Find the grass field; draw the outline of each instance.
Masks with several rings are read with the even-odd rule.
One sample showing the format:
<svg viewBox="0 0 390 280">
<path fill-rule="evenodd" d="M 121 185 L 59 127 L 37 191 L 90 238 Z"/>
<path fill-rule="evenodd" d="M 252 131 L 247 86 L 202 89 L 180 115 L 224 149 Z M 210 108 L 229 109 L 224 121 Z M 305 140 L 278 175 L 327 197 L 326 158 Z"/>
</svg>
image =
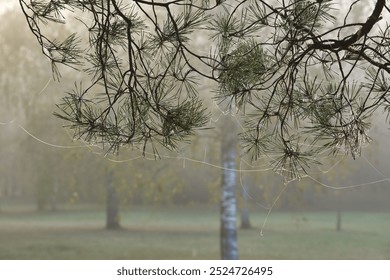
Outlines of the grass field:
<svg viewBox="0 0 390 280">
<path fill-rule="evenodd" d="M 218 210 L 210 208 L 156 207 L 150 209 L 136 208 L 125 211 L 122 215 L 122 224 L 124 228 L 120 230 L 104 230 L 104 211 L 100 209 L 81 209 L 62 211 L 54 213 L 40 213 L 27 209 L 1 209 L 0 214 L 0 259 L 219 259 L 219 230 Z M 251 230 L 240 230 L 238 235 L 240 259 L 390 259 L 390 213 L 343 213 L 343 229 L 339 232 L 335 231 L 336 214 L 331 212 L 311 213 L 281 213 L 275 212 L 271 214 L 260 237 L 260 228 L 264 221 L 266 213 L 252 213 L 251 222 L 255 228 Z"/>
</svg>

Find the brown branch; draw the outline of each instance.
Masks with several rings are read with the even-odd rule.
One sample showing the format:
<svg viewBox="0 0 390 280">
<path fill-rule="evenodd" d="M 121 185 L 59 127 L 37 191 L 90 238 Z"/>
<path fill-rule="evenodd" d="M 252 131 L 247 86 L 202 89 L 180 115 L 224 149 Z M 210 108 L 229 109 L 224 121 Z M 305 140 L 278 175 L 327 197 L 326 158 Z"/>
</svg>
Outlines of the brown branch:
<svg viewBox="0 0 390 280">
<path fill-rule="evenodd" d="M 386 0 L 378 0 L 374 9 L 374 10 L 367 20 L 363 25 L 356 33 L 341 40 L 337 40 L 332 43 L 326 43 L 318 42 L 312 45 L 311 44 L 311 49 L 331 50 L 342 49 L 346 49 L 356 42 L 364 36 L 368 35 L 372 28 L 381 18 L 381 14 L 383 9 L 385 5 Z"/>
</svg>

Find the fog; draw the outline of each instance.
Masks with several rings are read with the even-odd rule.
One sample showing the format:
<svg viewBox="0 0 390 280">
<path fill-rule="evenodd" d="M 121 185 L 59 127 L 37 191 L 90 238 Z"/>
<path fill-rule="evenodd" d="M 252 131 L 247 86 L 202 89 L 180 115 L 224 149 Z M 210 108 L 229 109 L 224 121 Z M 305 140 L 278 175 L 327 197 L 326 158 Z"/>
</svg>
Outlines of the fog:
<svg viewBox="0 0 390 280">
<path fill-rule="evenodd" d="M 72 131 L 64 127 L 65 123 L 52 115 L 62 97 L 83 74 L 61 67 L 62 78 L 60 83 L 54 80 L 49 62 L 42 54 L 17 5 L 12 8 L 8 1 L 1 1 L 0 52 L 0 205 L 0 238 L 7 238 L 6 232 L 14 226 L 19 233 L 29 230 L 26 221 L 34 222 L 36 218 L 45 227 L 45 219 L 61 219 L 65 222 L 55 221 L 52 231 L 60 235 L 63 227 L 63 232 L 82 231 L 83 239 L 88 231 L 96 231 L 104 227 L 107 185 L 113 184 L 118 191 L 120 207 L 123 217 L 120 223 L 129 231 L 119 233 L 118 239 L 135 232 L 133 240 L 141 240 L 143 230 L 150 230 L 186 233 L 204 239 L 203 244 L 215 249 L 215 240 L 209 242 L 207 234 L 214 236 L 218 226 L 219 191 L 221 179 L 220 145 L 213 131 L 201 131 L 194 136 L 190 144 L 183 144 L 179 154 L 162 150 L 160 159 L 142 155 L 137 149 L 123 148 L 119 154 L 106 154 L 102 149 L 73 138 Z M 247 194 L 249 211 L 255 231 L 243 233 L 241 237 L 256 242 L 260 228 L 265 234 L 290 227 L 298 229 L 314 228 L 322 214 L 331 213 L 329 223 L 319 224 L 333 230 L 337 211 L 348 218 L 342 228 L 353 232 L 358 226 L 354 224 L 348 228 L 348 222 L 358 220 L 361 213 L 390 213 L 390 181 L 389 122 L 383 112 L 378 112 L 372 122 L 370 133 L 372 141 L 355 160 L 347 156 L 320 155 L 323 166 L 310 168 L 307 176 L 298 181 L 286 183 L 282 177 L 265 167 L 262 162 L 251 163 L 243 159 L 239 160 L 238 181 L 239 190 Z M 218 252 L 200 253 L 195 246 L 182 256 L 178 251 L 171 258 L 197 258 L 218 257 Z M 112 258 L 153 258 L 145 253 L 147 249 L 141 247 L 139 255 L 117 254 L 108 256 Z M 209 103 L 216 124 L 221 110 L 215 101 Z M 68 227 L 71 223 L 69 217 L 72 213 L 90 220 L 75 220 L 74 227 Z M 0 258 L 19 258 L 18 253 L 10 252 L 0 254 Z M 389 258 L 388 252 L 367 255 L 372 258 Z M 181 224 L 180 212 L 187 213 L 186 223 Z M 251 258 L 256 258 L 256 254 L 248 249 L 242 249 Z M 38 258 L 57 258 L 54 254 L 38 255 Z M 156 252 L 155 258 L 164 258 L 162 252 Z M 215 225 L 205 226 L 211 219 L 215 220 Z M 164 229 L 164 218 L 170 226 Z M 190 224 L 193 217 L 194 221 L 193 233 Z M 269 251 L 268 257 L 278 258 Z M 240 198 L 240 210 L 244 204 L 239 194 Z M 296 258 L 287 254 L 284 258 Z M 87 254 L 86 259 L 95 257 Z"/>
</svg>

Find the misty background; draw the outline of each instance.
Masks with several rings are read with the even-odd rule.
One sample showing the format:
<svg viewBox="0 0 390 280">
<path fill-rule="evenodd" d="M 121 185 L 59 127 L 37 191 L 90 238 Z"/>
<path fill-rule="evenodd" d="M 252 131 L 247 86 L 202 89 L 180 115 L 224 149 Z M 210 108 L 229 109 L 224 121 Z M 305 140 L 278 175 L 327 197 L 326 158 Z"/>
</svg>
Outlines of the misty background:
<svg viewBox="0 0 390 280">
<path fill-rule="evenodd" d="M 137 150 L 123 149 L 119 155 L 105 155 L 103 151 L 73 139 L 71 131 L 63 127 L 64 123 L 52 115 L 65 92 L 71 90 L 76 80 L 82 78 L 82 74 L 61 67 L 62 81 L 54 81 L 49 61 L 43 56 L 18 6 L 4 0 L 0 4 L 0 163 L 0 247 L 9 241 L 13 226 L 20 222 L 14 230 L 18 232 L 28 231 L 26 220 L 34 224 L 35 218 L 50 215 L 58 224 L 58 219 L 69 219 L 70 214 L 84 213 L 93 222 L 92 229 L 104 228 L 107 186 L 114 186 L 118 192 L 122 226 L 130 231 L 126 233 L 120 233 L 120 238 L 131 237 L 131 232 L 146 230 L 141 224 L 146 224 L 156 232 L 183 232 L 192 221 L 201 220 L 199 227 L 210 228 L 209 234 L 214 236 L 209 246 L 217 251 L 217 237 L 220 181 L 221 177 L 220 147 L 217 128 L 213 131 L 200 131 L 192 140 L 191 144 L 184 144 L 180 155 L 161 152 L 161 159 L 142 158 Z M 385 213 L 388 219 L 390 214 L 389 126 L 385 116 L 378 112 L 371 129 L 372 142 L 357 159 L 320 155 L 325 164 L 318 169 L 309 170 L 309 177 L 286 184 L 282 177 L 264 167 L 261 162 L 253 163 L 241 160 L 238 166 L 239 188 L 243 195 L 239 198 L 239 208 L 248 210 L 254 230 L 244 234 L 253 242 L 260 243 L 259 230 L 272 235 L 278 228 L 313 229 L 319 215 L 328 215 L 328 229 L 336 230 L 337 215 L 358 220 L 362 213 Z M 196 251 L 196 245 L 192 244 L 185 255 L 175 254 L 172 258 L 203 258 L 218 257 L 218 252 L 211 252 L 205 256 Z M 0 253 L 0 258 L 18 258 L 18 251 L 31 250 L 36 243 L 23 243 L 26 247 L 9 248 L 8 255 Z M 221 113 L 217 103 L 210 101 L 210 108 L 215 126 Z M 387 240 L 387 251 L 369 255 L 373 258 L 390 258 L 390 240 Z M 271 254 L 277 249 L 271 248 L 267 256 L 272 258 L 295 257 L 288 255 Z M 108 255 L 108 258 L 130 258 L 140 256 L 149 257 L 140 255 Z M 58 37 L 73 26 L 64 25 L 64 30 L 51 30 Z M 191 213 L 181 224 L 178 213 Z M 38 255 L 38 259 L 58 256 L 53 252 L 48 255 Z M 258 252 L 252 250 L 247 258 L 256 258 Z M 145 248 L 159 247 L 146 240 Z M 348 230 L 348 218 L 341 228 Z M 173 223 L 164 228 L 164 219 Z M 39 242 L 39 248 L 49 248 Z M 272 221 L 277 221 L 277 228 L 273 227 Z M 174 218 L 164 218 L 166 214 Z M 60 258 L 68 258 L 60 254 Z M 72 250 L 65 246 L 65 250 Z"/>
</svg>

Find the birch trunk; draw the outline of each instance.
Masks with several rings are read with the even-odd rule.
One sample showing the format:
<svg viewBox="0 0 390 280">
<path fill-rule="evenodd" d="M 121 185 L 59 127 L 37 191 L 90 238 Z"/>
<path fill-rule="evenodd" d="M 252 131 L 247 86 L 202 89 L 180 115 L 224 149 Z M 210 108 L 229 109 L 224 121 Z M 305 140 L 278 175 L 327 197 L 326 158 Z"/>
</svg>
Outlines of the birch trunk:
<svg viewBox="0 0 390 280">
<path fill-rule="evenodd" d="M 237 220 L 236 216 L 237 212 L 236 189 L 236 175 L 237 137 L 236 129 L 229 129 L 235 126 L 226 120 L 224 123 L 223 130 L 225 131 L 222 135 L 221 151 L 223 167 L 222 180 L 221 199 L 220 203 L 221 211 L 220 215 L 221 219 L 220 231 L 221 253 L 221 259 L 226 260 L 234 260 L 238 259 L 237 230 Z"/>
</svg>

